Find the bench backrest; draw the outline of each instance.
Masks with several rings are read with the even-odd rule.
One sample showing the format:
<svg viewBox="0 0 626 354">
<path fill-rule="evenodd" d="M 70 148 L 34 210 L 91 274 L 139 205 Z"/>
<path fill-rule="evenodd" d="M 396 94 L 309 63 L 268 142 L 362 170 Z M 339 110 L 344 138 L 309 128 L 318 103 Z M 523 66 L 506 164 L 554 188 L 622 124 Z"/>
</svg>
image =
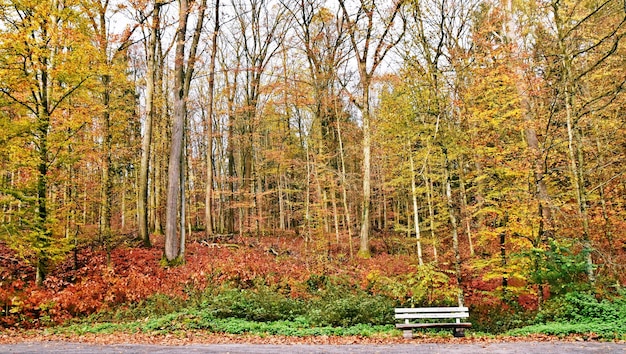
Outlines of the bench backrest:
<svg viewBox="0 0 626 354">
<path fill-rule="evenodd" d="M 427 308 L 395 308 L 394 310 L 396 319 L 403 319 L 407 321 L 410 319 L 457 319 L 457 323 L 462 318 L 469 318 L 469 311 L 467 307 L 429 307 Z"/>
</svg>

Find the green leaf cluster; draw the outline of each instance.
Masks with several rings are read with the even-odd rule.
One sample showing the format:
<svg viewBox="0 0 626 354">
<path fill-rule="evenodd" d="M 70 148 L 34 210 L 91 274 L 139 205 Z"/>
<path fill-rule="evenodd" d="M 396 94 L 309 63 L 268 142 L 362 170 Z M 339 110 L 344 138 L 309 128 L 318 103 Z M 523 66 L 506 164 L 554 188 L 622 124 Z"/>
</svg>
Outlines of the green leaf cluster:
<svg viewBox="0 0 626 354">
<path fill-rule="evenodd" d="M 598 300 L 593 294 L 581 292 L 573 292 L 554 298 L 547 302 L 544 310 L 539 313 L 536 319 L 537 324 L 509 331 L 509 334 L 519 336 L 537 333 L 560 336 L 575 335 L 592 335 L 596 338 L 609 340 L 626 338 L 626 297 L 624 293 L 612 299 L 606 299 Z"/>
<path fill-rule="evenodd" d="M 549 239 L 547 249 L 534 248 L 532 251 L 533 255 L 538 261 L 539 267 L 530 275 L 533 282 L 540 284 L 546 284 L 550 285 L 550 292 L 556 295 L 561 295 L 588 288 L 589 284 L 581 280 L 584 278 L 586 268 L 585 255 L 581 253 L 577 253 L 572 250 L 573 245 L 563 241 L 558 241 L 554 239 Z"/>
</svg>

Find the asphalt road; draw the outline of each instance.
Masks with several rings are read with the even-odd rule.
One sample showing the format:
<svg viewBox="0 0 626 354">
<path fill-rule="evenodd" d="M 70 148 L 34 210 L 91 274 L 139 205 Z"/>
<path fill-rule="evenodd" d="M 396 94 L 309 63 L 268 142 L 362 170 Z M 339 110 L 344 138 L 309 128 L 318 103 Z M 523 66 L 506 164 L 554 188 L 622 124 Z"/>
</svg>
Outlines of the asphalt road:
<svg viewBox="0 0 626 354">
<path fill-rule="evenodd" d="M 570 342 L 515 342 L 480 344 L 408 344 L 386 345 L 266 345 L 244 344 L 224 344 L 169 346 L 129 344 L 103 345 L 58 342 L 26 342 L 24 343 L 0 345 L 0 353 L 61 353 L 65 354 L 138 353 L 159 354 L 163 353 L 174 354 L 201 353 L 227 353 L 231 354 L 254 353 L 262 354 L 277 353 L 294 353 L 311 354 L 316 353 L 347 354 L 435 354 L 439 353 L 452 354 L 480 353 L 501 354 L 554 354 L 569 353 L 626 354 L 626 343 Z"/>
</svg>

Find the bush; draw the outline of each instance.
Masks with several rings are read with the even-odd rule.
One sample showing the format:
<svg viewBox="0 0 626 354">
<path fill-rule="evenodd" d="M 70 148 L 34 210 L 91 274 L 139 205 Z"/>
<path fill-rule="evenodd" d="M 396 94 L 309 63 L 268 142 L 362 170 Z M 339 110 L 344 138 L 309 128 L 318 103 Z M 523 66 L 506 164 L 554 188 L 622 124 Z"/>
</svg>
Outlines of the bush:
<svg viewBox="0 0 626 354">
<path fill-rule="evenodd" d="M 125 321 L 141 319 L 148 317 L 162 316 L 179 311 L 188 306 L 187 302 L 179 297 L 175 297 L 163 294 L 155 294 L 143 300 L 107 310 L 103 310 L 89 316 L 89 320 L 94 322 L 101 321 Z"/>
<path fill-rule="evenodd" d="M 346 327 L 361 324 L 380 325 L 394 323 L 393 312 L 395 302 L 388 297 L 381 295 L 373 295 L 360 289 L 350 285 L 348 281 L 340 278 L 327 279 L 323 288 L 318 287 L 318 296 L 309 301 L 308 309 L 306 316 L 310 319 L 311 323 L 317 326 L 339 326 Z"/>
<path fill-rule="evenodd" d="M 201 304 L 201 308 L 206 309 L 216 318 L 239 318 L 253 321 L 266 322 L 270 321 L 291 320 L 300 315 L 304 312 L 304 307 L 302 301 L 288 298 L 283 295 L 272 291 L 267 287 L 261 286 L 254 290 L 225 289 L 212 296 L 205 296 L 205 301 Z"/>
<path fill-rule="evenodd" d="M 611 300 L 605 299 L 598 301 L 592 294 L 575 292 L 555 298 L 547 302 L 544 310 L 537 316 L 536 324 L 518 329 L 509 331 L 511 335 L 521 336 L 536 333 L 561 336 L 576 334 L 585 335 L 593 334 L 594 338 L 601 339 L 626 339 L 626 325 L 623 324 L 626 317 L 626 298 L 624 294 Z"/>
<path fill-rule="evenodd" d="M 605 299 L 598 301 L 592 294 L 575 292 L 577 293 L 569 293 L 562 296 L 551 299 L 545 304 L 543 311 L 537 315 L 536 323 L 544 323 L 552 321 L 557 322 L 579 322 L 583 323 L 594 322 L 611 322 L 626 318 L 626 298 L 622 296 L 616 298 L 611 301 Z"/>
<path fill-rule="evenodd" d="M 393 301 L 383 296 L 369 294 L 359 289 L 355 289 L 340 279 L 327 279 L 323 277 L 316 277 L 308 282 L 311 291 L 315 293 L 315 297 L 307 300 L 294 299 L 276 292 L 266 286 L 257 286 L 255 290 L 244 290 L 225 288 L 217 289 L 210 293 L 205 294 L 200 308 L 209 312 L 213 317 L 222 319 L 229 318 L 237 318 L 256 322 L 292 321 L 298 318 L 304 318 L 314 326 L 350 326 L 358 324 L 388 324 L 393 322 Z"/>
<path fill-rule="evenodd" d="M 527 255 L 534 259 L 539 263 L 537 269 L 531 275 L 532 282 L 536 284 L 549 284 L 551 293 L 559 296 L 575 292 L 590 290 L 590 283 L 586 281 L 586 257 L 584 252 L 576 252 L 574 245 L 570 242 L 558 241 L 552 238 L 548 240 L 549 247 L 544 250 L 535 248 Z"/>
<path fill-rule="evenodd" d="M 394 321 L 392 308 L 393 310 L 394 305 L 390 299 L 379 296 L 373 296 L 362 293 L 356 294 L 343 294 L 337 297 L 337 294 L 328 294 L 319 300 L 313 301 L 307 314 L 313 324 L 319 326 L 340 326 L 345 327 L 360 324 L 370 324 L 379 325 L 391 323 Z"/>
<path fill-rule="evenodd" d="M 472 329 L 481 332 L 496 334 L 503 333 L 514 328 L 518 328 L 532 323 L 532 313 L 525 309 L 516 302 L 506 303 L 495 299 L 492 301 L 470 306 L 470 316 L 469 320 L 473 325 Z"/>
</svg>

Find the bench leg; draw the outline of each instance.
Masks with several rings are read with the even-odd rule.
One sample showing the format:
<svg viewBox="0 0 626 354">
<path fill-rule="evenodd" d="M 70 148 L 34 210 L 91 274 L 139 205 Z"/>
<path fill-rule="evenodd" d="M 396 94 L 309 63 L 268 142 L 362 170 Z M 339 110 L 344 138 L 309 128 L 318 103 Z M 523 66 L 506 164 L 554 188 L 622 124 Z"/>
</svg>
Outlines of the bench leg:
<svg viewBox="0 0 626 354">
<path fill-rule="evenodd" d="M 453 336 L 456 337 L 465 337 L 464 328 L 453 328 Z"/>
<path fill-rule="evenodd" d="M 412 339 L 413 335 L 413 333 L 412 329 L 407 329 L 403 330 L 403 338 L 408 339 Z"/>
</svg>

